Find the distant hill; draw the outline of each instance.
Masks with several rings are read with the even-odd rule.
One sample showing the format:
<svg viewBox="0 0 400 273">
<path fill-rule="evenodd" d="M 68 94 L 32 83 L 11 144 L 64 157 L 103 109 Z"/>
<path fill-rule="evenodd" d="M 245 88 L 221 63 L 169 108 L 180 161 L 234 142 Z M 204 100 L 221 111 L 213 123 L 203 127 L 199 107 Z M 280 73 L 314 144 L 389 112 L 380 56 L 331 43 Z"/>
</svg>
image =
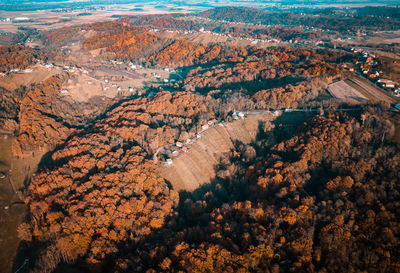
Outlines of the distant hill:
<svg viewBox="0 0 400 273">
<path fill-rule="evenodd" d="M 370 0 L 358 1 L 357 0 L 349 1 L 341 0 L 343 1 L 317 0 L 308 1 L 292 0 L 277 0 L 261 3 L 257 0 L 241 1 L 232 1 L 224 1 L 223 4 L 229 6 L 233 5 L 236 6 L 261 7 L 273 9 L 288 10 L 303 8 L 310 9 L 318 9 L 330 7 L 337 7 L 342 8 L 347 7 L 359 7 L 371 5 L 376 6 L 394 6 L 398 5 L 398 1 L 394 0 L 378 0 L 374 1 Z M 17 11 L 30 11 L 56 9 L 61 9 L 80 8 L 121 4 L 143 4 L 152 5 L 153 3 L 143 0 L 136 1 L 128 0 L 93 0 L 89 1 L 85 0 L 15 0 L 0 0 L 0 10 Z M 216 7 L 220 5 L 218 2 L 210 1 L 197 2 L 192 0 L 183 2 L 176 0 L 169 1 L 167 0 L 157 1 L 157 5 L 164 5 L 170 7 L 172 4 L 176 8 L 183 6 L 204 7 L 202 8 Z"/>
<path fill-rule="evenodd" d="M 329 8 L 304 11 L 303 9 L 299 10 L 269 11 L 254 8 L 242 7 L 220 7 L 212 9 L 199 13 L 199 16 L 215 20 L 223 20 L 233 22 L 239 22 L 270 25 L 303 26 L 322 28 L 328 28 L 334 30 L 347 30 L 364 26 L 372 29 L 377 28 L 381 30 L 395 30 L 400 28 L 400 8 L 394 7 L 370 7 L 346 9 Z"/>
</svg>

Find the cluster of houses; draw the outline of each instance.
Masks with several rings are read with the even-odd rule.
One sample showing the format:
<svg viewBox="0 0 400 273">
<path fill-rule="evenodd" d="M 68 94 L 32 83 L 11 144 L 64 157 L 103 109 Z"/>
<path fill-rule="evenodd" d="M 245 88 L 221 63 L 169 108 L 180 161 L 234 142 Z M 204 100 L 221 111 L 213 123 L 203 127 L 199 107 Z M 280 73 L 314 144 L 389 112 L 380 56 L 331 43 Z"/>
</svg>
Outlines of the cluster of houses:
<svg viewBox="0 0 400 273">
<path fill-rule="evenodd" d="M 164 150 L 164 154 L 171 155 L 175 157 L 179 155 L 181 151 L 182 152 L 187 152 L 189 148 L 188 149 L 188 145 L 193 144 L 195 140 L 201 138 L 202 133 L 210 128 L 217 126 L 226 127 L 225 123 L 222 121 L 219 122 L 215 119 L 211 119 L 201 126 L 201 131 L 195 135 L 195 137 L 187 139 L 186 142 L 178 141 L 173 144 L 167 145 L 172 147 L 172 149 L 167 149 L 163 148 Z M 304 112 L 309 111 L 314 111 L 310 109 L 299 109 L 285 108 L 280 110 L 261 110 L 258 112 L 244 112 L 233 110 L 231 117 L 234 120 L 245 119 L 247 114 L 255 114 L 268 112 L 273 114 L 276 117 L 281 115 L 285 112 L 287 113 L 295 111 L 300 111 Z M 171 156 L 164 161 L 164 165 L 168 166 L 173 165 L 173 161 Z M 399 106 L 400 108 L 400 103 Z"/>
<path fill-rule="evenodd" d="M 359 67 L 363 75 L 364 75 L 372 79 L 373 79 L 380 76 L 379 75 L 383 72 L 381 71 L 374 71 L 373 68 L 374 67 L 378 64 L 375 60 L 375 55 L 371 54 L 367 51 L 363 49 L 359 48 L 351 48 L 351 52 L 357 53 L 362 56 L 362 57 L 361 61 L 357 61 L 356 63 Z"/>
<path fill-rule="evenodd" d="M 143 69 L 143 66 L 141 65 L 135 64 L 131 62 L 128 64 L 128 67 L 133 71 Z"/>
<path fill-rule="evenodd" d="M 131 92 L 131 93 L 135 91 L 133 87 L 129 87 L 126 89 L 123 88 L 114 83 L 109 82 L 115 80 L 122 80 L 122 78 L 115 76 L 105 76 L 101 78 L 103 79 L 96 79 L 103 81 L 108 86 L 103 86 L 103 91 L 107 91 L 111 88 L 116 88 L 118 93 L 119 92 L 126 91 Z M 62 67 L 64 71 L 76 74 L 76 73 L 89 74 L 89 73 L 86 69 L 75 67 L 71 67 L 67 65 L 66 65 Z M 119 64 L 123 64 L 122 62 L 114 61 L 109 61 L 112 63 Z M 66 94 L 68 93 L 68 90 L 62 90 L 61 93 Z M 91 81 L 87 81 L 88 86 L 93 84 L 93 82 Z M 131 67 L 132 66 L 134 64 L 130 63 Z"/>
<path fill-rule="evenodd" d="M 208 129 L 213 126 L 217 123 L 217 120 L 215 119 L 213 119 L 209 121 L 205 124 L 201 126 L 202 130 L 201 132 L 202 132 Z"/>
<path fill-rule="evenodd" d="M 115 83 L 111 83 L 114 81 L 122 81 L 124 78 L 124 76 L 118 75 L 107 75 L 105 76 L 94 76 L 94 78 L 100 81 L 104 82 L 103 91 L 110 90 L 112 88 L 116 88 L 118 93 L 119 92 L 127 91 L 131 93 L 136 91 L 133 87 L 127 87 L 125 88 L 120 86 Z M 139 70 L 144 68 L 142 65 L 133 63 L 134 62 L 125 63 L 121 61 L 113 60 L 108 60 L 101 62 L 105 65 L 112 65 L 125 66 L 125 70 L 133 70 L 131 71 Z M 90 74 L 87 70 L 81 68 L 75 67 L 71 67 L 66 65 L 60 68 L 70 73 L 77 73 Z M 152 72 L 151 75 L 155 78 L 164 83 L 171 84 L 175 84 L 177 80 L 175 79 L 162 78 L 162 76 L 156 72 Z M 178 70 L 171 68 L 162 68 L 166 72 L 173 73 L 177 73 Z M 46 64 L 46 67 L 50 69 L 56 65 L 53 64 Z M 91 85 L 94 82 L 88 81 L 87 84 Z"/>
<path fill-rule="evenodd" d="M 398 84 L 398 83 L 392 80 L 386 79 L 379 79 L 377 82 L 382 85 L 382 87 L 390 88 L 394 88 L 399 85 Z"/>
<path fill-rule="evenodd" d="M 62 67 L 63 71 L 66 72 L 72 73 L 75 74 L 81 72 L 79 73 L 88 74 L 90 73 L 85 69 L 83 68 L 80 68 L 66 65 Z"/>
<path fill-rule="evenodd" d="M 177 141 L 171 151 L 171 155 L 175 157 L 179 155 L 180 152 L 187 152 L 189 148 L 186 146 L 193 143 L 193 141 L 190 137 L 189 139 L 187 139 L 185 143 L 180 141 Z M 171 158 L 167 158 L 164 164 L 167 165 L 171 165 L 173 164 L 173 160 Z M 196 136 L 200 137 L 201 136 L 197 134 Z"/>
<path fill-rule="evenodd" d="M 125 63 L 121 61 L 110 60 L 108 61 L 103 61 L 103 64 L 111 65 L 126 65 L 125 70 L 129 70 L 133 72 L 144 69 L 143 65 L 132 63 L 134 62 Z M 174 79 L 163 78 L 159 73 L 155 72 L 151 72 L 151 77 L 152 77 L 164 83 L 168 83 L 172 84 L 176 83 L 176 80 Z M 162 69 L 164 70 L 163 71 L 170 73 L 178 73 L 179 71 L 175 69 L 166 67 Z M 152 29 L 152 31 L 156 32 L 160 30 L 156 29 Z M 122 79 L 115 79 L 119 81 Z M 111 80 L 115 80 L 113 79 L 108 79 Z"/>
<path fill-rule="evenodd" d="M 16 17 L 12 19 L 12 21 L 15 21 L 20 22 L 24 21 L 28 21 L 31 19 L 28 17 Z M 11 20 L 10 18 L 6 18 L 6 22 L 7 20 L 10 21 L 11 21 Z"/>
<path fill-rule="evenodd" d="M 383 71 L 375 69 L 379 63 L 376 60 L 376 56 L 361 48 L 351 48 L 351 52 L 357 53 L 362 56 L 361 60 L 357 61 L 356 64 L 359 68 L 362 74 L 366 77 L 373 81 L 377 84 L 389 91 L 393 92 L 396 96 L 400 96 L 400 92 L 399 83 L 390 79 L 384 78 L 382 77 Z"/>
<path fill-rule="evenodd" d="M 232 115 L 232 118 L 235 120 L 237 120 L 241 118 L 244 119 L 245 115 L 243 112 L 238 111 L 234 111 Z"/>
<path fill-rule="evenodd" d="M 212 127 L 218 125 L 224 127 L 224 126 L 223 122 L 218 123 L 217 119 L 213 119 L 208 121 L 204 124 L 201 127 L 201 131 L 194 136 L 193 138 L 189 138 L 185 141 L 184 142 L 180 141 L 175 142 L 173 146 L 172 145 L 172 150 L 170 154 L 175 157 L 178 156 L 180 152 L 187 152 L 189 149 L 188 145 L 193 144 L 196 139 L 200 139 L 201 137 L 201 133 L 202 133 Z M 167 158 L 164 164 L 168 166 L 173 164 L 173 160 L 171 158 Z M 243 117 L 244 119 L 244 114 Z"/>
<path fill-rule="evenodd" d="M 46 63 L 48 64 L 44 64 L 44 67 L 48 69 L 52 69 L 52 68 L 56 67 L 62 70 L 62 71 L 74 74 L 81 73 L 85 74 L 89 74 L 89 70 L 88 72 L 86 69 L 73 66 L 68 65 L 60 66 L 56 65 L 52 63 Z"/>
<path fill-rule="evenodd" d="M 169 83 L 169 82 L 173 83 L 177 81 L 173 79 L 172 80 L 166 79 L 168 78 L 161 79 L 161 75 L 155 72 L 153 72 L 151 73 L 152 77 L 156 78 L 156 79 L 165 83 Z"/>
<path fill-rule="evenodd" d="M 106 78 L 104 79 L 104 83 L 108 84 L 110 86 L 104 86 L 103 89 L 105 91 L 109 90 L 111 86 L 111 88 L 116 88 L 118 93 L 119 92 L 127 91 L 131 93 L 136 91 L 135 90 L 133 87 L 130 87 L 126 88 L 126 89 L 114 83 L 110 83 L 110 80 Z M 89 82 L 88 83 L 89 85 Z"/>
<path fill-rule="evenodd" d="M 343 68 L 348 70 L 352 72 L 356 71 L 354 69 L 354 67 L 352 63 L 343 63 L 342 65 L 342 69 Z"/>
<path fill-rule="evenodd" d="M 0 77 L 2 77 L 6 76 L 11 73 L 17 74 L 21 74 L 32 73 L 33 71 L 33 69 L 29 68 L 27 68 L 23 70 L 16 68 L 14 69 L 9 70 L 11 71 L 6 72 L 2 72 L 0 73 Z"/>
<path fill-rule="evenodd" d="M 187 30 L 183 31 L 179 30 L 158 29 L 155 28 L 150 30 L 150 32 L 157 32 L 164 31 L 168 33 L 175 33 L 189 35 L 187 34 L 203 33 L 213 35 L 213 36 L 224 37 L 228 39 L 236 38 L 237 39 L 251 42 L 252 44 L 263 43 L 269 43 L 273 42 L 274 43 L 278 43 L 283 42 L 279 39 L 274 38 L 268 39 L 261 39 L 245 37 L 235 37 L 234 35 L 215 32 L 210 31 L 200 27 L 199 31 L 195 31 L 191 30 L 187 31 Z M 291 40 L 291 43 L 296 43 L 299 41 L 295 40 Z"/>
<path fill-rule="evenodd" d="M 28 68 L 24 69 L 14 68 L 7 72 L 0 72 L 0 77 L 4 77 L 11 73 L 16 74 L 28 74 L 33 72 L 33 70 L 32 68 Z M 50 63 L 44 65 L 45 68 L 50 69 L 54 67 L 54 64 Z M 42 63 L 38 63 L 39 65 L 43 65 Z"/>
<path fill-rule="evenodd" d="M 175 79 L 171 79 L 165 78 L 161 79 L 162 77 L 161 75 L 155 72 L 152 72 L 151 75 L 153 77 L 160 81 L 162 81 L 164 83 L 168 83 L 172 84 L 176 83 L 177 80 Z M 174 73 L 175 71 L 174 69 L 166 68 L 164 68 L 164 71 Z"/>
<path fill-rule="evenodd" d="M 8 72 L 4 72 L 0 73 L 0 77 L 3 77 L 11 73 L 17 74 L 21 74 L 30 73 L 33 71 L 32 69 L 28 68 L 24 70 L 21 70 L 17 68 L 16 69 L 12 69 Z"/>
<path fill-rule="evenodd" d="M 142 65 L 133 63 L 134 62 L 125 63 L 121 61 L 113 60 L 108 60 L 106 61 L 101 62 L 106 65 L 111 65 L 116 66 L 114 65 L 121 66 L 125 66 L 125 70 L 130 70 L 132 71 L 144 69 Z"/>
<path fill-rule="evenodd" d="M 195 135 L 196 136 L 192 138 L 188 138 L 185 142 L 179 141 L 175 142 L 173 146 L 172 145 L 172 150 L 171 155 L 175 157 L 179 155 L 180 152 L 186 152 L 189 150 L 188 145 L 193 144 L 196 139 L 200 139 L 201 137 L 201 133 L 215 126 L 218 126 L 225 127 L 224 122 L 219 122 L 215 119 L 211 119 L 201 126 L 201 131 Z M 243 112 L 237 111 L 233 111 L 232 116 L 234 120 L 244 119 L 245 117 L 245 113 Z M 165 162 L 164 163 L 166 166 L 173 165 L 173 161 L 171 158 L 167 158 Z"/>
<path fill-rule="evenodd" d="M 207 18 L 200 18 L 203 20 L 207 21 L 211 21 L 228 24 L 233 25 L 243 25 L 243 24 L 247 27 L 252 27 L 259 28 L 263 29 L 273 27 L 277 27 L 274 25 L 267 25 L 258 23 L 254 23 L 232 22 L 224 20 L 215 20 Z M 242 37 L 236 37 L 240 40 L 247 40 L 252 42 L 252 44 L 256 44 L 257 42 L 264 43 L 282 43 L 283 41 L 279 39 L 275 38 L 263 39 L 248 38 Z M 286 42 L 293 44 L 313 44 L 317 45 L 324 44 L 324 42 L 320 41 L 305 41 L 307 40 L 300 41 L 297 39 L 292 39 Z M 323 30 L 319 28 L 304 26 L 300 27 L 305 31 L 323 32 Z M 208 31 L 204 31 L 204 32 L 219 36 L 225 36 L 229 38 L 230 38 L 234 37 L 230 35 L 231 34 L 226 35 L 219 33 L 212 32 Z"/>
</svg>

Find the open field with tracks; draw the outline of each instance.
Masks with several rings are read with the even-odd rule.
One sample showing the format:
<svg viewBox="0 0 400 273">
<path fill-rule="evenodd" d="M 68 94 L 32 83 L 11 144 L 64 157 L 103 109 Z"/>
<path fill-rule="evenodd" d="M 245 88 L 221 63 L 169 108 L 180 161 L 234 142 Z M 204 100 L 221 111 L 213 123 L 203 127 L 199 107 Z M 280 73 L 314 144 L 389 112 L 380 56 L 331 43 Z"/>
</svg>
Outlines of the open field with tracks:
<svg viewBox="0 0 400 273">
<path fill-rule="evenodd" d="M 350 85 L 343 81 L 338 81 L 340 82 L 333 83 L 328 86 L 328 90 L 331 95 L 337 98 L 341 99 L 345 99 L 350 102 L 355 103 L 364 102 L 368 100 L 368 98 L 366 97 L 354 88 L 350 86 Z"/>
</svg>

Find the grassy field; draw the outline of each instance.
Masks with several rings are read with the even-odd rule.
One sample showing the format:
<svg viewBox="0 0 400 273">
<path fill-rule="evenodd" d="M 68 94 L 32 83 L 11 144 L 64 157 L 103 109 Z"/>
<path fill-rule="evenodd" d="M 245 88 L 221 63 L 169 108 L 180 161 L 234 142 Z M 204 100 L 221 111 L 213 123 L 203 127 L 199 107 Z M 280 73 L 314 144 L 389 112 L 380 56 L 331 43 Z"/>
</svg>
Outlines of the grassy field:
<svg viewBox="0 0 400 273">
<path fill-rule="evenodd" d="M 0 78 L 0 86 L 8 90 L 13 90 L 21 86 L 29 86 L 29 85 L 41 82 L 54 75 L 58 74 L 62 71 L 56 68 L 48 69 L 40 65 L 36 65 L 30 68 L 33 70 L 30 73 L 18 74 L 11 73 L 4 77 Z"/>
<path fill-rule="evenodd" d="M 29 182 L 30 178 L 37 169 L 38 164 L 42 157 L 41 153 L 21 159 L 14 157 L 11 149 L 13 141 L 13 137 L 9 135 L 0 135 L 0 172 L 5 174 L 5 178 L 0 178 L 0 250 L 0 272 L 4 273 L 13 272 L 13 265 L 15 269 L 14 261 L 20 241 L 17 235 L 17 228 L 22 221 L 25 213 L 25 206 L 23 201 L 24 197 L 20 191 Z"/>
<path fill-rule="evenodd" d="M 400 61 L 398 58 L 394 58 L 390 56 L 384 56 L 382 55 L 377 57 L 385 74 L 385 78 L 388 78 L 396 81 L 400 81 Z"/>
</svg>

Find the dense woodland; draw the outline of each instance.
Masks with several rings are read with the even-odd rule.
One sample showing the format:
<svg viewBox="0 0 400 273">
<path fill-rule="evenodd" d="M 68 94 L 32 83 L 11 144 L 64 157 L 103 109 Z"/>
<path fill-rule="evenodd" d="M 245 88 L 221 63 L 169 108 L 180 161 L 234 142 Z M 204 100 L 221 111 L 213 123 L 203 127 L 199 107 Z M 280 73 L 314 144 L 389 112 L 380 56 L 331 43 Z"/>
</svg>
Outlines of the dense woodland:
<svg viewBox="0 0 400 273">
<path fill-rule="evenodd" d="M 12 69 L 24 69 L 27 67 L 44 58 L 43 54 L 29 47 L 19 46 L 2 46 L 0 49 L 0 72 L 8 72 Z"/>
<path fill-rule="evenodd" d="M 277 142 L 271 146 L 270 133 L 261 132 L 259 140 L 249 147 L 238 146 L 230 159 L 221 163 L 221 169 L 235 169 L 235 174 L 226 179 L 216 179 L 212 185 L 199 190 L 197 195 L 182 195 L 178 212 L 163 229 L 146 240 L 146 244 L 135 244 L 125 252 L 126 258 L 119 258 L 114 269 L 120 272 L 144 271 L 151 272 L 169 271 L 178 272 L 399 272 L 399 254 L 398 250 L 399 230 L 399 146 L 391 143 L 394 126 L 380 115 L 382 109 L 372 108 L 364 111 L 356 118 L 340 114 L 328 114 L 311 119 L 288 139 L 279 141 L 280 135 L 277 130 L 273 136 Z"/>
<path fill-rule="evenodd" d="M 29 187 L 29 196 L 27 202 L 30 214 L 30 221 L 20 227 L 19 232 L 24 239 L 44 242 L 48 245 L 43 251 L 37 264 L 38 270 L 51 270 L 61 261 L 73 262 L 84 256 L 89 264 L 102 262 L 107 254 L 116 253 L 120 244 L 128 238 L 137 241 L 163 226 L 166 216 L 172 213 L 172 209 L 178 203 L 178 194 L 170 189 L 165 181 L 157 175 L 156 169 L 150 158 L 151 153 L 158 147 L 188 134 L 188 128 L 194 126 L 193 121 L 201 114 L 210 114 L 204 103 L 204 98 L 186 93 L 180 93 L 173 96 L 169 93 L 160 94 L 151 101 L 141 98 L 123 103 L 115 108 L 90 128 L 72 137 L 52 154 L 51 161 L 45 169 L 33 179 Z"/>
<path fill-rule="evenodd" d="M 398 251 L 400 209 L 398 177 L 400 146 L 391 142 L 394 132 L 394 124 L 384 118 L 381 106 L 370 107 L 353 117 L 338 113 L 315 117 L 291 133 L 283 128 L 265 124 L 256 142 L 248 146 L 239 143 L 230 156 L 221 161 L 219 175 L 211 185 L 178 197 L 157 174 L 150 161 L 142 140 L 143 133 L 153 135 L 156 130 L 158 141 L 167 141 L 179 132 L 179 126 L 207 109 L 198 108 L 199 98 L 191 97 L 193 102 L 185 112 L 182 103 L 188 101 L 187 94 L 172 96 L 165 94 L 152 102 L 138 101 L 123 104 L 94 126 L 91 131 L 74 137 L 52 155 L 52 163 L 34 178 L 30 186 L 27 201 L 30 220 L 18 228 L 21 238 L 35 242 L 47 242 L 36 265 L 37 270 L 52 269 L 60 262 L 72 263 L 79 258 L 104 270 L 115 272 L 157 272 L 161 271 L 184 272 L 358 272 L 362 270 L 378 272 L 399 272 Z M 178 127 L 163 126 L 158 128 L 145 126 L 167 114 Z M 159 101 L 167 102 L 167 107 L 159 108 Z"/>
<path fill-rule="evenodd" d="M 20 106 L 21 101 L 26 92 L 27 88 L 26 87 L 22 87 L 12 91 L 12 92 L 4 88 L 0 88 L 0 128 L 7 130 L 11 132 L 16 132 L 17 130 L 19 118 L 18 117 Z"/>
<path fill-rule="evenodd" d="M 53 149 L 58 145 L 63 143 L 72 133 L 76 133 L 83 129 L 107 109 L 112 102 L 112 99 L 105 99 L 93 98 L 87 103 L 76 103 L 71 98 L 60 95 L 61 84 L 66 79 L 62 76 L 53 76 L 46 80 L 42 83 L 31 87 L 23 96 L 16 110 L 17 120 L 19 127 L 18 136 L 15 141 L 13 147 L 14 154 L 20 156 L 26 154 L 30 154 L 38 150 L 45 152 Z"/>
</svg>

